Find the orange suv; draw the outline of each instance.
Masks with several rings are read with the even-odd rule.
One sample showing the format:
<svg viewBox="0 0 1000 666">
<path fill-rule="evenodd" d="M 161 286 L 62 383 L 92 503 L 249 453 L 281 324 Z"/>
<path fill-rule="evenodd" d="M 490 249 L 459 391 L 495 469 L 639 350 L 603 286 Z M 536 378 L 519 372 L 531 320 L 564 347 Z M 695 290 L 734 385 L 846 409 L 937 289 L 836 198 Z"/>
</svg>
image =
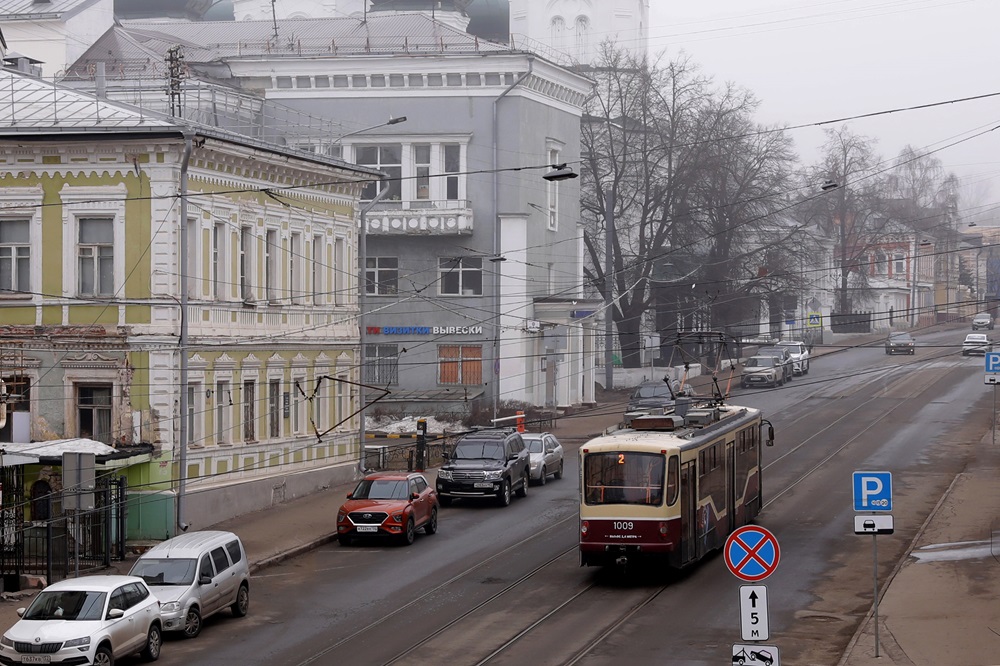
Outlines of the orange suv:
<svg viewBox="0 0 1000 666">
<path fill-rule="evenodd" d="M 337 517 L 337 532 L 339 544 L 346 546 L 356 537 L 391 536 L 406 545 L 412 544 L 417 530 L 422 528 L 426 534 L 431 535 L 437 532 L 439 505 L 437 493 L 422 474 L 401 472 L 381 472 L 367 475 L 347 497 L 348 501 L 339 509 Z"/>
</svg>

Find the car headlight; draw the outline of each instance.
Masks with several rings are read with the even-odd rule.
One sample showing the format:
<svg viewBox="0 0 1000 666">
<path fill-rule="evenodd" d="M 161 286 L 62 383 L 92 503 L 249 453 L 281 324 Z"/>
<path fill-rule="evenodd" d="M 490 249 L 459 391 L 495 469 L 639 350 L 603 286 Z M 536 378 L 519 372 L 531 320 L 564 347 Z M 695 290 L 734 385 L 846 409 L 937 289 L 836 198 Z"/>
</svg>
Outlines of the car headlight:
<svg viewBox="0 0 1000 666">
<path fill-rule="evenodd" d="M 62 646 L 66 648 L 76 647 L 80 647 L 89 645 L 92 639 L 88 636 L 85 637 L 74 639 L 67 641 Z"/>
<path fill-rule="evenodd" d="M 176 612 L 180 610 L 180 601 L 172 601 L 172 602 L 161 603 L 160 610 L 163 612 Z"/>
<path fill-rule="evenodd" d="M 402 523 L 404 514 L 402 513 L 397 513 L 392 515 L 392 518 L 394 522 L 398 523 Z"/>
<path fill-rule="evenodd" d="M 346 517 L 346 514 L 342 512 L 338 512 L 337 518 L 337 522 L 339 523 L 344 521 Z"/>
<path fill-rule="evenodd" d="M 452 471 L 442 469 L 438 471 L 437 476 L 438 479 L 447 480 L 452 480 L 453 476 Z"/>
<path fill-rule="evenodd" d="M 9 647 L 13 647 L 13 641 L 5 635 L 3 635 L 0 639 L 0 645 L 3 645 Z"/>
<path fill-rule="evenodd" d="M 485 472 L 484 478 L 487 480 L 499 480 L 503 474 L 503 470 L 497 470 L 493 471 L 489 471 Z"/>
</svg>

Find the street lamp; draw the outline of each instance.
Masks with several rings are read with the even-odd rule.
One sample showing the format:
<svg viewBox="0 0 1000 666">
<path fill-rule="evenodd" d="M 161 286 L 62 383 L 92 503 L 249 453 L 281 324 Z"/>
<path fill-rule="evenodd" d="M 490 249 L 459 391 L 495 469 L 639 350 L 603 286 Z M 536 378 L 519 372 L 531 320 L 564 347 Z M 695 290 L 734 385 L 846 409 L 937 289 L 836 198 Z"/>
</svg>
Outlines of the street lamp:
<svg viewBox="0 0 1000 666">
<path fill-rule="evenodd" d="M 359 134 L 383 127 L 398 124 L 406 121 L 408 117 L 404 116 L 394 118 L 390 118 L 388 121 L 371 126 L 356 130 L 337 136 L 332 142 L 333 144 L 337 144 L 345 138 L 351 136 Z"/>
</svg>

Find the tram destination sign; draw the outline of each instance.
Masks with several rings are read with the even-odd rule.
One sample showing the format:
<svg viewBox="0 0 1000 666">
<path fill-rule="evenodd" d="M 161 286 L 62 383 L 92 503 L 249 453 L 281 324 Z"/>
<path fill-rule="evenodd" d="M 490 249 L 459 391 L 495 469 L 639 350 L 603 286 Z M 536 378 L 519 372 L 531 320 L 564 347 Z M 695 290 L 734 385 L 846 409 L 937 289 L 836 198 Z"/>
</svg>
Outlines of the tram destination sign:
<svg viewBox="0 0 1000 666">
<path fill-rule="evenodd" d="M 727 538 L 724 548 L 725 561 L 728 568 L 736 577 L 748 582 L 757 582 L 763 580 L 773 573 L 777 566 L 780 558 L 780 549 L 776 538 L 768 529 L 755 525 L 749 525 L 737 529 Z"/>
</svg>

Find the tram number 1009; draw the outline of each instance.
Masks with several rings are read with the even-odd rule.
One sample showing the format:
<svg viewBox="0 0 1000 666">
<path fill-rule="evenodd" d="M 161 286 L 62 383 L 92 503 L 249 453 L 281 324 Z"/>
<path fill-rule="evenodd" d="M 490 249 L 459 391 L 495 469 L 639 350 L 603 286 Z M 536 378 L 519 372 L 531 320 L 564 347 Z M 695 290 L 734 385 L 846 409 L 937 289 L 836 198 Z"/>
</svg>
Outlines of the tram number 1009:
<svg viewBox="0 0 1000 666">
<path fill-rule="evenodd" d="M 612 526 L 614 530 L 626 530 L 630 531 L 634 529 L 634 525 L 632 521 L 613 521 Z"/>
</svg>

